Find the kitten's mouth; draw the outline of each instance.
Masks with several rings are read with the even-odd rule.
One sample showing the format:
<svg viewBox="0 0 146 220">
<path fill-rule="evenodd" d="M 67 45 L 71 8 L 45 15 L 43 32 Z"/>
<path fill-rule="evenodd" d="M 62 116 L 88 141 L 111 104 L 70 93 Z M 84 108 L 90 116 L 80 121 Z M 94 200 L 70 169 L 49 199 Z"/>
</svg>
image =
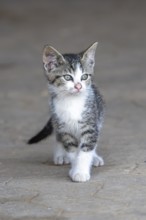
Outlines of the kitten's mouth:
<svg viewBox="0 0 146 220">
<path fill-rule="evenodd" d="M 79 90 L 76 90 L 78 89 L 71 91 L 71 94 L 79 94 L 83 91 Z"/>
</svg>

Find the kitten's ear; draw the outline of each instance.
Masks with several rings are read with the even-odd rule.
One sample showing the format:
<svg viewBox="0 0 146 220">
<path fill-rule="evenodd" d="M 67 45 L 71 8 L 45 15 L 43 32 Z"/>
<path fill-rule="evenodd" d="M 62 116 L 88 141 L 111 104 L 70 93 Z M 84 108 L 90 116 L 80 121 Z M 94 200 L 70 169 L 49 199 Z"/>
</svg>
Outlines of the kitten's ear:
<svg viewBox="0 0 146 220">
<path fill-rule="evenodd" d="M 65 61 L 61 53 L 60 53 L 54 48 L 50 46 L 46 45 L 44 48 L 43 53 L 43 59 L 44 67 L 47 72 L 49 72 L 56 69 L 57 68 L 65 62 Z"/>
<path fill-rule="evenodd" d="M 93 44 L 83 52 L 82 59 L 83 63 L 89 67 L 93 68 L 95 63 L 95 54 L 98 43 L 99 42 L 96 42 Z"/>
</svg>

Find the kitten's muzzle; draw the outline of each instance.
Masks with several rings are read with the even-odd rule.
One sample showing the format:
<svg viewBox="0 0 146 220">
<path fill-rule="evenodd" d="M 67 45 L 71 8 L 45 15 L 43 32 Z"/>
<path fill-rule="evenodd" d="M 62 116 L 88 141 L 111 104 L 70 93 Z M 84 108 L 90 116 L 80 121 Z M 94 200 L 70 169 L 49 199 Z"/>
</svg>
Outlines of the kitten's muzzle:
<svg viewBox="0 0 146 220">
<path fill-rule="evenodd" d="M 78 90 L 79 91 L 80 91 L 82 87 L 81 83 L 78 83 L 74 85 L 74 88 Z"/>
</svg>

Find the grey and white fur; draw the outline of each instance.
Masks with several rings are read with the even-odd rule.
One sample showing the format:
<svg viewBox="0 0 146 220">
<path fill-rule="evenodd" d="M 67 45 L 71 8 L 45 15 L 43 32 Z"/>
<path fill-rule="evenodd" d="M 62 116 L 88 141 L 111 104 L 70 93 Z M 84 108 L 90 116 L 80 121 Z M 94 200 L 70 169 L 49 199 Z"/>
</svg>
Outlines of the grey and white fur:
<svg viewBox="0 0 146 220">
<path fill-rule="evenodd" d="M 49 105 L 51 116 L 46 126 L 36 136 L 29 140 L 29 144 L 35 143 L 45 138 L 53 132 L 55 136 L 56 142 L 54 156 L 54 162 L 56 165 L 71 164 L 71 168 L 69 172 L 69 175 L 73 182 L 84 182 L 90 180 L 90 173 L 92 165 L 95 166 L 100 166 L 104 165 L 104 161 L 96 152 L 99 136 L 103 121 L 104 103 L 102 97 L 93 82 L 95 58 L 95 53 L 97 45 L 97 41 L 86 50 L 78 54 L 62 54 L 52 47 L 47 45 L 43 51 L 43 61 L 45 73 L 48 83 L 48 88 L 50 96 L 50 100 Z"/>
</svg>

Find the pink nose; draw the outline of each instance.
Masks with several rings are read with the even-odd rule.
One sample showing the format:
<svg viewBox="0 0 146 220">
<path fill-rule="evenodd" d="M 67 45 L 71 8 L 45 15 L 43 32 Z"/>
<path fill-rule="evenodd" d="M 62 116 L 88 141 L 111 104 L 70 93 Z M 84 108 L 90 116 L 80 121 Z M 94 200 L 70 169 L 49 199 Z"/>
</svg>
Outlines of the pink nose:
<svg viewBox="0 0 146 220">
<path fill-rule="evenodd" d="M 82 87 L 83 86 L 79 83 L 78 83 L 74 85 L 74 89 L 75 88 L 79 91 Z"/>
</svg>

